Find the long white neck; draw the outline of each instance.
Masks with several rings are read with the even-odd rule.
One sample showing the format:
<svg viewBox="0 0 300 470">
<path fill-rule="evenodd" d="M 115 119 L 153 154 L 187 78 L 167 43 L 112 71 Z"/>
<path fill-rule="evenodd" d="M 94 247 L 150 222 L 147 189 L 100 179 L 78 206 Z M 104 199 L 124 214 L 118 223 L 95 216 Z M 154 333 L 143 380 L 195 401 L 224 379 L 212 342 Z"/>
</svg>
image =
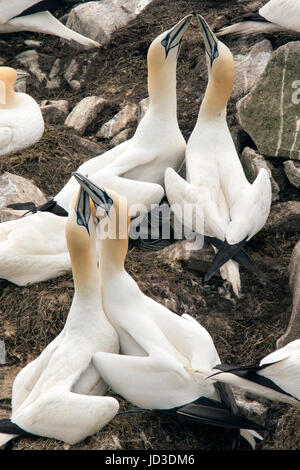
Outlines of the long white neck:
<svg viewBox="0 0 300 470">
<path fill-rule="evenodd" d="M 169 61 L 171 62 L 162 67 L 158 67 L 153 64 L 149 63 L 148 68 L 148 91 L 150 100 L 150 104 L 148 112 L 151 114 L 157 114 L 162 118 L 176 120 L 177 123 L 177 109 L 176 86 L 176 61 Z"/>
<path fill-rule="evenodd" d="M 85 228 L 77 226 L 69 231 L 67 226 L 67 242 L 71 260 L 74 285 L 74 296 L 72 304 L 66 323 L 66 327 L 79 327 L 86 324 L 99 323 L 101 317 L 105 317 L 102 306 L 102 301 L 97 264 L 97 257 L 93 232 L 90 238 Z"/>
</svg>

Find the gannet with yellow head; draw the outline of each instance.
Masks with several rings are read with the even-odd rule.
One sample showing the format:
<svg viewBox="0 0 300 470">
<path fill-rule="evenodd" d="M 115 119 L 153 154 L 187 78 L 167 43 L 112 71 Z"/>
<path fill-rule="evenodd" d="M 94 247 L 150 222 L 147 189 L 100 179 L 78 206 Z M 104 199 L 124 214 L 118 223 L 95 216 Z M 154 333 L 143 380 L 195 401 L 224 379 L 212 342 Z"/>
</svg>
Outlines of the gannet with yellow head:
<svg viewBox="0 0 300 470">
<path fill-rule="evenodd" d="M 178 168 L 183 160 L 186 144 L 178 125 L 176 111 L 176 69 L 177 59 L 182 39 L 192 17 L 188 15 L 177 23 L 174 27 L 160 34 L 150 45 L 148 56 L 148 83 L 150 102 L 149 110 L 140 122 L 133 137 L 105 153 L 82 164 L 77 171 L 87 176 L 96 184 L 109 187 L 127 198 L 131 218 L 150 210 L 163 199 L 164 191 L 161 185 L 166 167 Z M 36 213 L 14 221 L 10 221 L 0 224 L 0 277 L 20 285 L 24 285 L 53 278 L 67 272 L 71 267 L 67 248 L 65 243 L 64 230 L 65 218 L 56 215 L 58 210 L 67 214 L 69 203 L 79 184 L 72 176 L 63 189 L 55 196 L 54 200 L 42 208 Z M 24 239 L 24 232 L 29 235 Z"/>
<path fill-rule="evenodd" d="M 100 263 L 99 267 L 104 311 L 119 335 L 121 355 L 99 352 L 94 355 L 93 361 L 100 374 L 114 391 L 142 409 L 168 410 L 172 413 L 188 416 L 200 422 L 237 429 L 254 446 L 254 436 L 258 437 L 256 430 L 263 430 L 260 426 L 238 415 L 233 395 L 229 387 L 217 386 L 210 381 L 203 380 L 201 384 L 195 380 L 192 371 L 196 368 L 205 368 L 209 370 L 221 362 L 211 336 L 197 321 L 187 314 L 179 316 L 141 292 L 138 285 L 123 267 L 128 249 L 128 234 L 129 220 L 126 200 L 115 192 L 107 188 L 107 192 L 113 201 L 114 212 L 107 220 L 108 230 L 113 236 L 100 237 Z M 102 190 L 82 175 L 75 172 L 75 176 L 97 206 L 97 192 L 101 196 Z"/>
<path fill-rule="evenodd" d="M 40 140 L 44 131 L 44 122 L 42 114 L 36 101 L 30 95 L 23 93 L 14 91 L 14 86 L 18 78 L 17 70 L 9 67 L 0 67 L 0 157 L 10 155 L 30 146 Z M 19 73 L 19 80 L 24 75 Z"/>
<path fill-rule="evenodd" d="M 75 291 L 72 304 L 62 331 L 45 349 L 39 357 L 22 369 L 14 381 L 12 393 L 12 415 L 10 420 L 0 421 L 0 445 L 19 434 L 23 435 L 32 434 L 53 438 L 72 444 L 79 442 L 103 427 L 115 416 L 119 407 L 117 400 L 111 397 L 101 396 L 107 392 L 107 385 L 97 371 L 91 361 L 94 353 L 100 351 L 119 353 L 119 343 L 117 333 L 106 317 L 103 310 L 97 263 L 95 226 L 93 218 L 96 217 L 94 205 L 85 191 L 80 189 L 71 201 L 66 228 L 66 237 L 71 259 Z M 101 206 L 108 214 L 111 204 L 111 200 L 104 191 L 98 193 L 102 198 Z"/>
<path fill-rule="evenodd" d="M 221 268 L 221 273 L 232 285 L 234 292 L 239 296 L 240 280 L 238 262 L 264 280 L 264 276 L 255 266 L 252 260 L 242 249 L 243 244 L 264 226 L 270 210 L 271 200 L 271 188 L 268 172 L 262 168 L 252 186 L 247 180 L 234 145 L 226 120 L 226 109 L 234 81 L 234 59 L 228 47 L 216 38 L 204 18 L 198 15 L 199 23 L 203 34 L 206 52 L 209 78 L 205 95 L 200 108 L 196 124 L 187 144 L 186 153 L 187 181 L 184 180 L 170 168 L 166 169 L 165 178 L 166 194 L 171 205 L 182 205 L 192 202 L 203 206 L 203 217 L 204 235 L 219 250 L 206 276 L 207 281 Z M 195 230 L 193 220 L 184 220 L 191 230 Z"/>
</svg>

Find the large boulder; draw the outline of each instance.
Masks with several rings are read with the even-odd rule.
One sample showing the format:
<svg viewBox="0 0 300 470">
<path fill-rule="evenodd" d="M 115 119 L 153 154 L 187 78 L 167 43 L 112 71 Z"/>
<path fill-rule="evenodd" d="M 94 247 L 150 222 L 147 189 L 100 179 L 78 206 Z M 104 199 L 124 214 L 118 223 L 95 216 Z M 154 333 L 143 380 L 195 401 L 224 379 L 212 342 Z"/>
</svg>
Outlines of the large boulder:
<svg viewBox="0 0 300 470">
<path fill-rule="evenodd" d="M 292 311 L 288 326 L 286 331 L 283 336 L 280 337 L 277 342 L 277 347 L 280 348 L 292 341 L 300 338 L 300 240 L 295 247 L 292 254 L 289 268 L 290 278 L 290 287 L 293 294 L 293 298 Z"/>
<path fill-rule="evenodd" d="M 243 98 L 237 104 L 238 119 L 241 126 L 252 138 L 261 154 L 271 156 L 300 160 L 300 93 L 300 80 L 296 80 L 299 75 L 300 47 L 300 41 L 287 43 L 279 48 L 273 53 L 265 71 L 255 87 Z"/>
<path fill-rule="evenodd" d="M 154 0 L 102 0 L 78 5 L 69 14 L 66 26 L 102 44 L 109 43 L 112 33 L 116 30 L 126 25 L 133 19 L 149 4 Z"/>
</svg>

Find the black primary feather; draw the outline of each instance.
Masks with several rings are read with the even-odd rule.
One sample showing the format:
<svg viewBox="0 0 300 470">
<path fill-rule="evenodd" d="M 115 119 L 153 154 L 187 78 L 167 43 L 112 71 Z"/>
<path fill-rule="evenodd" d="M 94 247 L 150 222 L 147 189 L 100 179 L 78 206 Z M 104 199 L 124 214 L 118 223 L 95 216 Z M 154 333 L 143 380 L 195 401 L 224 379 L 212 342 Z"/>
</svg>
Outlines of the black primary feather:
<svg viewBox="0 0 300 470">
<path fill-rule="evenodd" d="M 83 3 L 87 0 L 80 1 L 82 0 L 41 0 L 43 1 L 39 1 L 34 5 L 26 9 L 14 18 L 25 16 L 26 16 L 40 12 L 47 11 L 52 12 L 61 8 L 64 8 L 68 6 L 72 6 L 69 4 L 76 4 Z"/>
<path fill-rule="evenodd" d="M 25 436 L 32 436 L 35 434 L 32 434 L 24 430 L 14 423 L 9 419 L 1 419 L 0 422 L 0 433 L 9 434 L 15 434 Z"/>
<path fill-rule="evenodd" d="M 278 386 L 271 380 L 262 375 L 256 373 L 257 372 L 280 361 L 275 361 L 277 362 L 266 364 L 261 365 L 241 366 L 235 366 L 223 364 L 218 365 L 214 367 L 214 368 L 227 373 L 231 373 L 237 376 L 250 381 L 257 384 L 273 390 L 284 395 L 289 396 L 293 398 L 298 401 L 300 401 L 295 397 L 282 389 Z M 217 376 L 219 372 L 217 372 L 209 377 Z"/>
</svg>

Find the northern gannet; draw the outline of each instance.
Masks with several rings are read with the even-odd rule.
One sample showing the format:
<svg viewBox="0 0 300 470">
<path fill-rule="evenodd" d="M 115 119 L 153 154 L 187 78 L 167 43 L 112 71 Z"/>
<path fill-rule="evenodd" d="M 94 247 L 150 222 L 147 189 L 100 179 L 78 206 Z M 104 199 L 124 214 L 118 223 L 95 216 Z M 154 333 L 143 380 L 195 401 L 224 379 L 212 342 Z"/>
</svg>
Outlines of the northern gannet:
<svg viewBox="0 0 300 470">
<path fill-rule="evenodd" d="M 178 168 L 183 161 L 186 144 L 177 123 L 176 76 L 177 59 L 182 39 L 192 17 L 188 15 L 169 30 L 162 33 L 151 43 L 148 53 L 148 88 L 150 100 L 150 107 L 138 126 L 133 137 L 101 155 L 91 159 L 81 165 L 77 170 L 87 176 L 96 184 L 106 186 L 127 197 L 131 217 L 139 213 L 138 204 L 145 211 L 151 210 L 151 206 L 159 203 L 165 193 L 161 184 L 164 178 L 164 172 L 167 167 Z M 72 176 L 65 187 L 55 196 L 52 207 L 41 208 L 37 213 L 12 221 L 0 224 L 0 277 L 20 285 L 24 285 L 49 279 L 60 275 L 70 270 L 70 261 L 65 243 L 64 230 L 65 218 L 56 216 L 58 205 L 66 211 L 78 184 Z"/>
<path fill-rule="evenodd" d="M 222 28 L 217 32 L 217 36 L 221 36 L 229 34 L 234 34 L 271 33 L 288 30 L 293 31 L 300 32 L 300 4 L 298 0 L 271 0 L 258 10 L 254 11 L 234 20 L 234 24 Z"/>
<path fill-rule="evenodd" d="M 244 366 L 231 366 L 223 364 L 216 366 L 217 372 L 211 372 L 210 378 L 233 385 L 268 399 L 284 402 L 295 406 L 300 407 L 300 338 L 275 351 L 263 358 L 258 365 Z M 201 378 L 203 374 L 209 375 L 208 371 L 201 371 Z"/>
<path fill-rule="evenodd" d="M 114 391 L 130 402 L 143 409 L 170 410 L 176 413 L 189 416 L 202 422 L 241 430 L 241 434 L 254 445 L 253 433 L 257 438 L 257 433 L 248 430 L 261 430 L 262 428 L 238 415 L 233 395 L 230 389 L 216 386 L 210 381 L 199 384 L 194 378 L 190 370 L 202 368 L 210 369 L 221 362 L 210 335 L 197 321 L 187 314 L 179 316 L 141 292 L 138 285 L 126 271 L 124 265 L 128 247 L 128 234 L 129 220 L 126 200 L 107 188 L 107 192 L 112 199 L 115 212 L 108 220 L 114 237 L 106 237 L 100 240 L 100 262 L 99 267 L 104 311 L 119 335 L 121 355 L 98 352 L 94 355 L 93 362 L 100 374 L 104 378 Z M 94 184 L 82 175 L 75 173 L 76 178 L 91 197 L 97 208 L 97 192 L 101 193 Z"/>
<path fill-rule="evenodd" d="M 50 12 L 73 3 L 81 3 L 81 0 L 5 0 L 0 0 L 0 34 L 12 33 L 20 31 L 29 31 L 53 35 L 69 40 L 73 40 L 83 45 L 90 47 L 100 47 L 99 43 L 80 34 L 68 28 L 53 16 Z"/>
<path fill-rule="evenodd" d="M 0 157 L 7 156 L 30 146 L 41 139 L 44 131 L 44 120 L 38 104 L 32 97 L 24 93 L 14 91 L 14 86 L 18 78 L 17 70 L 9 67 L 0 67 Z"/>
<path fill-rule="evenodd" d="M 10 420 L 0 420 L 0 446 L 17 435 L 33 434 L 61 440 L 70 444 L 75 444 L 100 429 L 115 416 L 119 407 L 117 400 L 111 397 L 98 396 L 106 394 L 107 386 L 96 370 L 91 361 L 94 353 L 100 350 L 118 353 L 119 345 L 117 333 L 109 322 L 103 311 L 95 244 L 95 227 L 93 219 L 95 215 L 95 208 L 85 191 L 81 189 L 74 197 L 69 209 L 69 214 L 66 226 L 66 237 L 71 259 L 75 291 L 72 304 L 63 330 L 44 350 L 39 357 L 22 369 L 14 381 L 12 393 L 12 415 Z M 101 206 L 108 214 L 111 202 L 105 192 L 97 192 L 102 198 Z"/>
<path fill-rule="evenodd" d="M 203 233 L 219 250 L 205 278 L 209 279 L 227 262 L 222 274 L 232 285 L 237 296 L 240 288 L 240 279 L 238 265 L 233 261 L 228 262 L 233 258 L 263 279 L 263 275 L 256 267 L 248 255 L 241 249 L 244 243 L 262 228 L 266 221 L 270 210 L 271 200 L 271 186 L 268 173 L 262 168 L 253 184 L 247 181 L 230 133 L 226 120 L 226 106 L 231 93 L 234 80 L 234 59 L 227 46 L 217 39 L 204 19 L 198 15 L 206 49 L 209 79 L 205 95 L 200 108 L 197 122 L 187 144 L 186 153 L 187 181 L 183 179 L 173 170 L 168 168 L 165 173 L 165 187 L 170 206 L 183 208 L 188 204 L 197 204 L 203 211 Z M 191 230 L 196 231 L 195 220 L 186 218 L 185 222 Z"/>
</svg>

